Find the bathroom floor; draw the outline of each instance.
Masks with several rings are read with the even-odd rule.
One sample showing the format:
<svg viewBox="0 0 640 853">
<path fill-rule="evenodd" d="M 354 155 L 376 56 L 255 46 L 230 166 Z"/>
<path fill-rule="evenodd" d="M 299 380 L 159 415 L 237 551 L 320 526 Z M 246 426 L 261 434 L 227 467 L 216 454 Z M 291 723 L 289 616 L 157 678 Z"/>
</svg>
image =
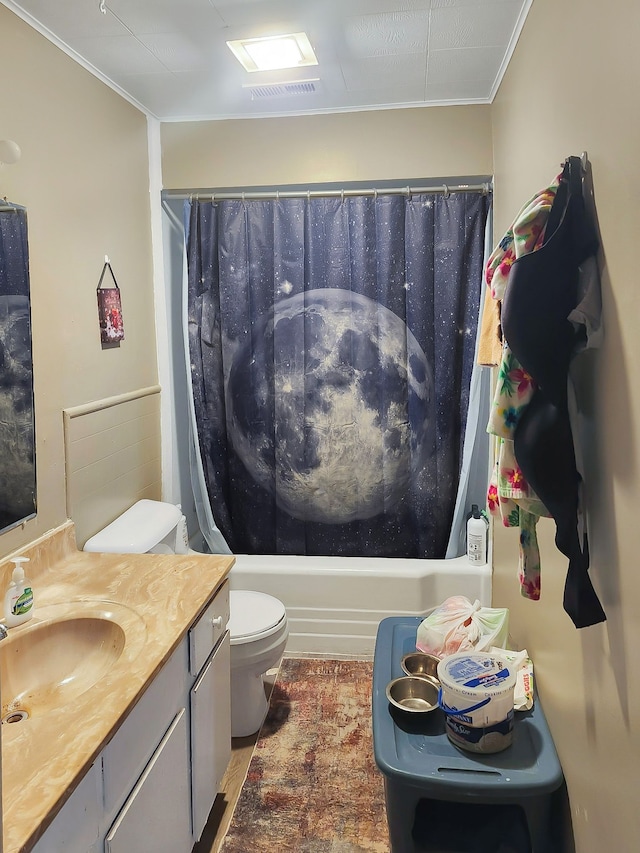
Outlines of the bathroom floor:
<svg viewBox="0 0 640 853">
<path fill-rule="evenodd" d="M 216 800 L 202 837 L 194 848 L 193 853 L 219 853 L 232 821 L 235 808 L 241 793 L 258 738 L 258 733 L 246 738 L 233 739 L 231 759 L 222 784 L 222 789 Z M 278 674 L 278 668 L 270 671 L 265 679 L 265 687 L 269 698 Z M 297 658 L 302 656 L 290 659 L 291 664 L 295 664 Z M 238 830 L 238 821 L 235 822 L 234 831 Z M 339 656 L 330 656 L 329 660 L 335 660 Z M 316 654 L 315 659 L 320 658 Z"/>
</svg>

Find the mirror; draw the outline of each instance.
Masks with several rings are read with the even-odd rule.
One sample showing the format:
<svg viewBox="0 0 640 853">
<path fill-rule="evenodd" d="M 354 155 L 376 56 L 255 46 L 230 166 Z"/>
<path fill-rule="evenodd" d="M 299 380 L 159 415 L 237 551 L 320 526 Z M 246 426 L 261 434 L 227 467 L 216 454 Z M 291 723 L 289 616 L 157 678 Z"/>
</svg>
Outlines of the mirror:
<svg viewBox="0 0 640 853">
<path fill-rule="evenodd" d="M 27 219 L 26 209 L 0 200 L 0 533 L 36 515 L 35 433 L 28 248 Z"/>
</svg>

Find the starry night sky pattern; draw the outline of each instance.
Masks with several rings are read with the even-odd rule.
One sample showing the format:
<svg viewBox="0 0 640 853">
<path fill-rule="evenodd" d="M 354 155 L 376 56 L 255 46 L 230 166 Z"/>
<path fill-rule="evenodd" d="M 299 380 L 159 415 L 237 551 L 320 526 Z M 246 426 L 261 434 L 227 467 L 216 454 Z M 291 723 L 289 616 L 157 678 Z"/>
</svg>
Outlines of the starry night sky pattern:
<svg viewBox="0 0 640 853">
<path fill-rule="evenodd" d="M 214 517 L 233 553 L 252 553 L 441 558 L 445 553 L 456 496 L 480 301 L 487 198 L 477 193 L 391 195 L 261 200 L 186 201 L 189 334 L 192 380 L 200 447 Z"/>
<path fill-rule="evenodd" d="M 18 209 L 0 210 L 0 529 L 5 529 L 34 514 L 36 506 L 33 382 L 27 224 L 26 210 Z"/>
</svg>

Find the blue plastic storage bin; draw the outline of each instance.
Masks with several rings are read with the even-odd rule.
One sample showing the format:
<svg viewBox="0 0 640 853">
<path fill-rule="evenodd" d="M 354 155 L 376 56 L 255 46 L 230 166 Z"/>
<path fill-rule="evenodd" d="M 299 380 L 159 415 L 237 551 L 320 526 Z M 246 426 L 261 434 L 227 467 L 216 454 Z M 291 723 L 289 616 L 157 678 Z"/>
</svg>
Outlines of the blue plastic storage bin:
<svg viewBox="0 0 640 853">
<path fill-rule="evenodd" d="M 530 711 L 516 713 L 512 745 L 502 752 L 487 754 L 465 752 L 452 744 L 446 735 L 443 712 L 439 709 L 418 717 L 391 709 L 385 693 L 386 685 L 393 679 L 403 675 L 400 662 L 404 655 L 414 650 L 420 617 L 390 617 L 380 623 L 376 641 L 373 674 L 372 715 L 375 762 L 384 776 L 386 806 L 392 853 L 419 853 L 426 850 L 449 851 L 443 845 L 447 827 L 442 825 L 442 818 L 450 823 L 451 833 L 452 853 L 469 851 L 460 828 L 469 827 L 469 836 L 473 837 L 474 821 L 479 833 L 489 833 L 491 824 L 502 826 L 512 850 L 535 853 L 550 853 L 556 849 L 551 818 L 552 795 L 563 785 L 563 773 L 539 699 Z M 440 846 L 430 848 L 430 825 L 433 843 Z"/>
</svg>

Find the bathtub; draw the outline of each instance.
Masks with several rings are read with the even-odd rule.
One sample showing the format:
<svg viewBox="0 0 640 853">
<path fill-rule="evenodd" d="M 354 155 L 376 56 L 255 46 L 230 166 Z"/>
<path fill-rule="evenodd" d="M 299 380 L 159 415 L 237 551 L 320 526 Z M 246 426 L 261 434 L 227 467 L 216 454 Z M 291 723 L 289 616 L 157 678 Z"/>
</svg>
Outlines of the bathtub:
<svg viewBox="0 0 640 853">
<path fill-rule="evenodd" d="M 273 595 L 283 602 L 287 611 L 290 631 L 286 655 L 336 655 L 365 658 L 373 655 L 378 622 L 389 616 L 410 615 L 425 616 L 450 595 L 463 595 L 486 606 L 491 605 L 491 569 L 489 565 L 478 567 L 471 564 L 465 556 L 447 560 L 392 559 L 380 558 L 271 556 L 236 555 L 236 562 L 229 575 L 231 588 L 260 591 Z"/>
</svg>

